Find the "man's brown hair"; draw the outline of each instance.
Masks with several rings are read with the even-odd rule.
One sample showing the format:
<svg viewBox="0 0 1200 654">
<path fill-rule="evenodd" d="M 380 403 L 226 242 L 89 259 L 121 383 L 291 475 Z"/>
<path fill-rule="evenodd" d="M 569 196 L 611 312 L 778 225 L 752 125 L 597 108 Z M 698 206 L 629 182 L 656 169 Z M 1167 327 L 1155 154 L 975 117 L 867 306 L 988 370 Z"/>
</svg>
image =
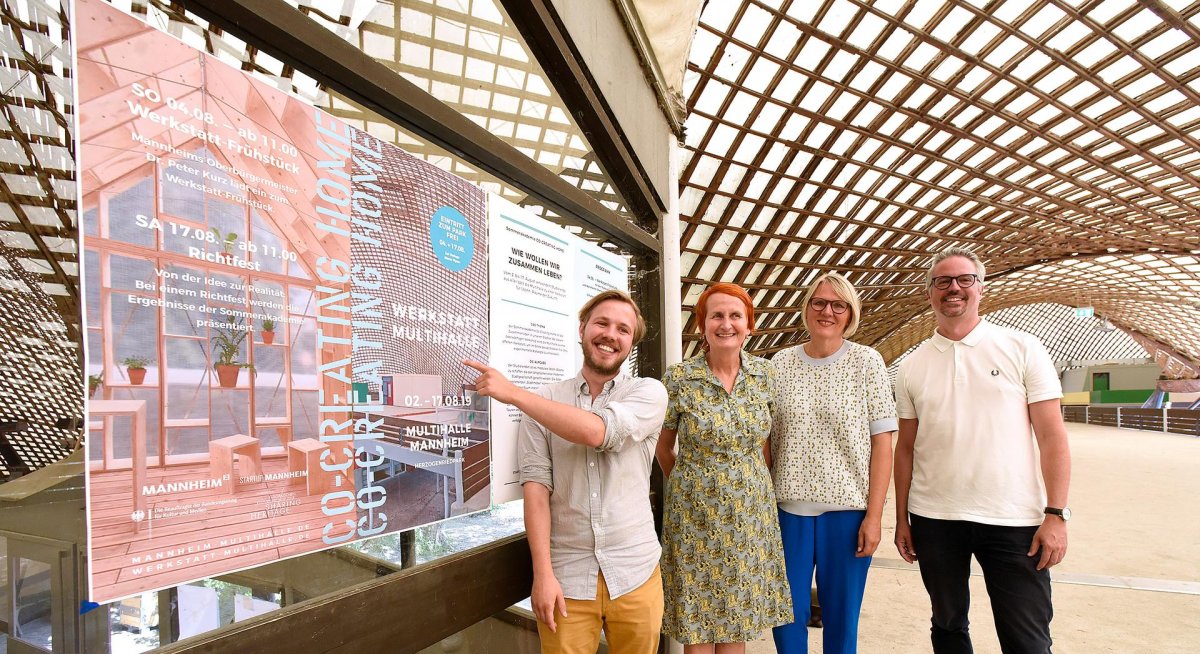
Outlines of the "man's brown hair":
<svg viewBox="0 0 1200 654">
<path fill-rule="evenodd" d="M 605 301 L 616 300 L 629 304 L 633 309 L 636 319 L 636 323 L 633 334 L 633 345 L 637 345 L 644 337 L 646 333 L 646 325 L 640 309 L 628 293 L 615 289 L 608 289 L 594 296 L 583 305 L 578 313 L 581 327 L 586 324 L 594 308 Z"/>
</svg>

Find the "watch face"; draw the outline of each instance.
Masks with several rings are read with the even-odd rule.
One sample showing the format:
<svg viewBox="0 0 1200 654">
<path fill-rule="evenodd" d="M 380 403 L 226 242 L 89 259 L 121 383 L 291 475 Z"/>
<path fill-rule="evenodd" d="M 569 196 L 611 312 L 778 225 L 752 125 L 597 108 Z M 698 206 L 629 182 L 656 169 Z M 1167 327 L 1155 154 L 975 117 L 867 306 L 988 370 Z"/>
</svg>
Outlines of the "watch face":
<svg viewBox="0 0 1200 654">
<path fill-rule="evenodd" d="M 1060 517 L 1064 521 L 1069 521 L 1071 518 L 1071 510 L 1065 507 L 1060 509 L 1052 507 L 1045 507 L 1044 513 L 1048 515 L 1055 515 Z"/>
</svg>

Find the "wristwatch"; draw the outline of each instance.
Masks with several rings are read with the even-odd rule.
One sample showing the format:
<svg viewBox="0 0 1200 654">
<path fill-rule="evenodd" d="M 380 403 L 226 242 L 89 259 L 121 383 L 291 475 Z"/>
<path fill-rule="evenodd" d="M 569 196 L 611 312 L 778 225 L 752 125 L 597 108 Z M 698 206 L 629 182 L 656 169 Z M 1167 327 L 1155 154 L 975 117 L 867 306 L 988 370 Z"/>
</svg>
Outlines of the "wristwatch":
<svg viewBox="0 0 1200 654">
<path fill-rule="evenodd" d="M 1060 517 L 1065 522 L 1071 520 L 1071 511 L 1068 507 L 1059 508 L 1046 506 L 1043 512 L 1048 515 L 1055 515 Z"/>
</svg>

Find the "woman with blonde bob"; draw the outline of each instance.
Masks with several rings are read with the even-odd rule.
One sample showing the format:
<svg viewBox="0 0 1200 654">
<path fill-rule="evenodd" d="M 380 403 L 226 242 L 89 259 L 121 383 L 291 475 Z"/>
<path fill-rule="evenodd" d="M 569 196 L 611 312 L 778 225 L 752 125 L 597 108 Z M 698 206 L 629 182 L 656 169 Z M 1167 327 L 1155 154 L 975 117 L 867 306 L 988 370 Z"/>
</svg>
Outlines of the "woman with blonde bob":
<svg viewBox="0 0 1200 654">
<path fill-rule="evenodd" d="M 704 348 L 697 356 L 670 367 L 663 380 L 668 392 L 668 409 L 656 451 L 666 478 L 661 564 L 665 602 L 663 633 L 684 643 L 687 654 L 732 654 L 745 651 L 745 642 L 756 639 L 765 629 L 787 622 L 792 615 L 769 471 L 764 458 L 771 427 L 772 373 L 770 362 L 742 350 L 754 326 L 754 309 L 749 294 L 736 284 L 721 283 L 710 286 L 697 301 L 695 313 Z"/>
<path fill-rule="evenodd" d="M 858 621 L 870 560 L 880 541 L 882 511 L 890 478 L 892 437 L 898 425 L 894 400 L 882 357 L 874 349 L 845 340 L 856 332 L 861 318 L 861 301 L 853 284 L 836 272 L 820 275 L 807 290 L 801 310 L 809 341 L 779 352 L 774 359 L 777 388 L 771 439 L 774 484 L 788 579 L 793 594 L 794 622 L 772 630 L 780 654 L 808 652 L 807 626 L 811 610 L 809 596 L 815 569 L 818 600 L 822 610 L 824 653 L 856 653 Z"/>
</svg>

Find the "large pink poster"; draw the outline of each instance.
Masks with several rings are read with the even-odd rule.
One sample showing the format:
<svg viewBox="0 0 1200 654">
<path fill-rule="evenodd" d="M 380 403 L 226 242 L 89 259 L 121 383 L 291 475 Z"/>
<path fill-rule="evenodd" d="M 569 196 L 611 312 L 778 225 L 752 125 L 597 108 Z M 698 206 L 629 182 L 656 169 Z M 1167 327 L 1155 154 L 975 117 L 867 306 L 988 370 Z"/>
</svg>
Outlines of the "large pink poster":
<svg viewBox="0 0 1200 654">
<path fill-rule="evenodd" d="M 488 360 L 486 201 L 483 192 L 97 0 L 76 3 L 84 266 L 89 386 L 88 481 L 91 600 L 102 602 L 440 520 L 489 506 L 489 435 L 485 405 L 473 394 L 463 359 Z"/>
</svg>

